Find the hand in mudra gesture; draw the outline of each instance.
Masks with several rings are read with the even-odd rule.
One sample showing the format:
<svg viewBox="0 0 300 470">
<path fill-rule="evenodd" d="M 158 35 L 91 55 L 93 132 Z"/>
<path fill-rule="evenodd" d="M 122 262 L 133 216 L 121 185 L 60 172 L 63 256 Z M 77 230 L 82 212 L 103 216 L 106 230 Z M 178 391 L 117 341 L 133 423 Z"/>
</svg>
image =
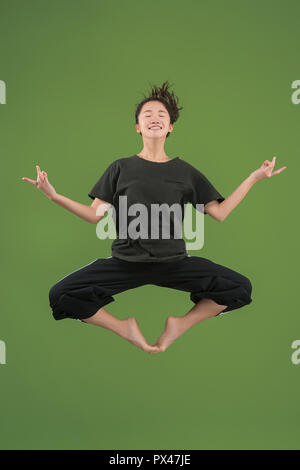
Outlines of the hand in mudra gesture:
<svg viewBox="0 0 300 470">
<path fill-rule="evenodd" d="M 286 166 L 282 167 L 279 169 L 273 172 L 273 169 L 275 165 L 276 160 L 276 156 L 274 156 L 272 160 L 273 161 L 265 160 L 261 167 L 253 172 L 252 173 L 256 181 L 260 180 L 264 178 L 269 178 L 280 173 L 285 169 L 286 169 Z"/>
<path fill-rule="evenodd" d="M 39 166 L 37 165 L 36 164 L 37 174 L 37 180 L 33 180 L 26 177 L 22 177 L 22 180 L 28 181 L 30 183 L 35 186 L 39 189 L 50 199 L 56 194 L 56 192 L 54 188 L 50 183 L 48 180 L 48 176 L 46 171 L 41 171 Z"/>
</svg>

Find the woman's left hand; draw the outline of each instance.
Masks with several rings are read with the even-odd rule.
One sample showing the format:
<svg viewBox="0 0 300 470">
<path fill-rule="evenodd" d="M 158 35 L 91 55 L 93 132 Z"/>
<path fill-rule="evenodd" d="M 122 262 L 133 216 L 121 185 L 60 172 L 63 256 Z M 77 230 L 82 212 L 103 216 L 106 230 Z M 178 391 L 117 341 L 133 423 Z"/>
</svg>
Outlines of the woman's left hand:
<svg viewBox="0 0 300 470">
<path fill-rule="evenodd" d="M 285 166 L 273 172 L 273 169 L 275 165 L 276 157 L 275 155 L 272 160 L 273 161 L 265 160 L 261 167 L 253 172 L 252 171 L 252 176 L 254 177 L 256 181 L 260 180 L 264 178 L 269 178 L 280 173 L 285 169 L 288 168 Z"/>
</svg>

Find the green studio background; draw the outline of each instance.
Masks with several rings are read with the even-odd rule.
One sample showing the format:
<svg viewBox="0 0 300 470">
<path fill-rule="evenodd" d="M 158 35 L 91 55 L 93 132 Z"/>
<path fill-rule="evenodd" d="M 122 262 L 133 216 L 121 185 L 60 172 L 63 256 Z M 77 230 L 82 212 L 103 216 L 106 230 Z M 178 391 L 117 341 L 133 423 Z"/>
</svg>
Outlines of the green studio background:
<svg viewBox="0 0 300 470">
<path fill-rule="evenodd" d="M 0 364 L 1 396 L 1 449 L 299 449 L 299 388 L 300 364 L 292 362 L 292 342 L 300 339 L 298 300 L 298 225 L 299 132 L 300 104 L 292 103 L 292 82 L 300 79 L 298 54 L 300 4 L 297 0 L 157 1 L 35 0 L 0 0 L 0 79 L 6 83 L 6 104 L 0 105 L 2 185 L 1 275 L 2 303 L 0 338 L 6 344 L 6 364 Z M 205 257 L 248 276 L 253 285 L 252 304 L 196 325 L 174 342 L 165 353 L 149 355 L 108 330 L 68 319 L 55 322 L 47 300 L 50 287 L 63 277 L 98 258 L 109 257 L 112 240 L 98 240 L 95 227 L 50 201 L 21 177 L 36 178 L 36 163 L 45 171 L 58 193 L 85 204 L 92 204 L 87 193 L 112 161 L 141 151 L 142 139 L 135 131 L 134 108 L 151 83 L 161 84 L 168 79 L 184 110 L 165 146 L 167 156 L 180 156 L 203 172 L 226 198 L 265 160 L 277 156 L 276 168 L 288 166 L 281 174 L 258 182 L 222 224 L 206 216 L 204 248 L 189 254 Z M 148 285 L 116 295 L 106 309 L 120 319 L 135 315 L 147 340 L 153 343 L 163 329 L 167 315 L 183 315 L 193 306 L 188 293 Z"/>
</svg>

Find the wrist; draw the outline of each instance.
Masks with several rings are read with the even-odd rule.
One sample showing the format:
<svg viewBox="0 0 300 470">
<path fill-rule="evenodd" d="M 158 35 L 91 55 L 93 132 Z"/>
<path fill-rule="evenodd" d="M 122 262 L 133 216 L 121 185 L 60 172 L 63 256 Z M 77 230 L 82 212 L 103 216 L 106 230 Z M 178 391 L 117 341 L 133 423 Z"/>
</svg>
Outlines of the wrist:
<svg viewBox="0 0 300 470">
<path fill-rule="evenodd" d="M 247 177 L 249 178 L 247 178 L 250 184 L 252 185 L 258 181 L 253 173 L 252 173 Z"/>
<path fill-rule="evenodd" d="M 58 195 L 56 192 L 54 195 L 50 196 L 48 196 L 48 199 L 54 202 L 56 201 Z"/>
</svg>

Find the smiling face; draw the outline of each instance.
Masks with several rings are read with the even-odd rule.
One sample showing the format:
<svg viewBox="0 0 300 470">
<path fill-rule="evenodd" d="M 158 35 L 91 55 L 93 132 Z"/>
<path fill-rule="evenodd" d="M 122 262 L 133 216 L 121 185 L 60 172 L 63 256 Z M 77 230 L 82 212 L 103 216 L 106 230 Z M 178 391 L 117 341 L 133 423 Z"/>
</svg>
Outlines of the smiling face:
<svg viewBox="0 0 300 470">
<path fill-rule="evenodd" d="M 139 124 L 136 124 L 136 129 L 138 133 L 142 133 L 143 137 L 154 138 L 159 138 L 166 137 L 167 133 L 173 131 L 173 126 L 170 122 L 170 116 L 164 104 L 159 101 L 147 101 L 142 107 L 138 119 Z"/>
</svg>

